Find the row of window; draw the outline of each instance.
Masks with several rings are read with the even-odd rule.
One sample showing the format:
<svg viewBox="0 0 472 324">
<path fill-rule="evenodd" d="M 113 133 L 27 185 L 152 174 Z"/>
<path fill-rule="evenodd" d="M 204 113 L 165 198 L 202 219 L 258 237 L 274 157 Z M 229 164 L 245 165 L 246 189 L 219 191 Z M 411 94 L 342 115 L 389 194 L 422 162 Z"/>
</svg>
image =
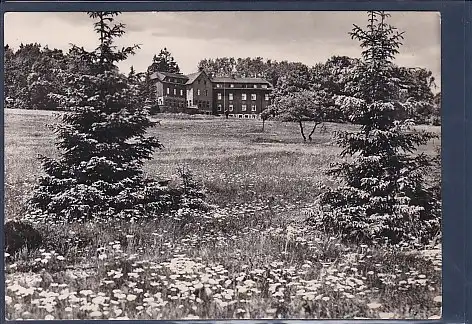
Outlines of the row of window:
<svg viewBox="0 0 472 324">
<path fill-rule="evenodd" d="M 227 116 L 231 117 L 246 118 L 250 118 L 255 119 L 259 117 L 259 115 L 253 114 L 230 114 Z"/>
<path fill-rule="evenodd" d="M 235 84 L 230 84 L 229 87 L 232 88 L 236 87 L 247 88 L 251 88 L 251 86 L 250 84 L 241 84 L 243 85 Z M 268 86 L 267 84 L 262 84 L 261 87 L 265 89 L 269 87 Z M 217 84 L 216 87 L 218 88 L 222 88 L 223 86 L 223 84 Z M 258 86 L 259 85 L 256 84 L 252 85 L 253 88 L 258 88 Z"/>
<path fill-rule="evenodd" d="M 197 100 L 192 103 L 192 100 L 188 100 L 187 102 L 188 106 L 192 106 L 194 104 L 198 106 L 198 108 L 204 108 L 209 109 L 210 103 L 207 101 L 203 101 Z"/>
<path fill-rule="evenodd" d="M 176 96 L 177 94 L 177 89 L 174 88 L 173 91 L 173 95 Z M 168 86 L 166 91 L 167 95 L 170 95 L 170 89 Z M 201 93 L 200 89 L 197 89 L 197 95 L 201 95 Z M 180 92 L 180 96 L 183 96 L 183 91 L 181 88 Z M 205 96 L 208 96 L 208 90 L 205 90 Z"/>
<path fill-rule="evenodd" d="M 257 106 L 254 104 L 251 105 L 251 110 L 252 112 L 256 112 L 257 110 Z M 232 104 L 231 103 L 228 107 L 229 112 L 234 111 L 234 105 Z M 241 111 L 247 111 L 247 106 L 246 104 L 242 104 L 241 107 Z M 217 105 L 217 109 L 220 113 L 222 110 L 222 105 L 220 104 Z"/>
<path fill-rule="evenodd" d="M 174 101 L 170 100 L 162 100 L 162 98 L 159 98 L 158 100 L 158 104 L 161 105 L 171 106 L 178 107 L 182 108 L 185 107 L 185 103 L 183 102 Z"/>
<path fill-rule="evenodd" d="M 251 94 L 251 100 L 256 100 L 257 98 L 257 94 Z M 243 93 L 241 99 L 244 100 L 242 101 L 247 100 L 247 94 Z M 234 100 L 234 95 L 231 93 L 229 93 L 228 96 L 229 96 L 229 100 Z M 218 100 L 222 100 L 222 93 L 218 93 L 217 96 Z M 269 94 L 265 94 L 265 98 L 264 98 L 267 102 L 269 99 Z"/>
<path fill-rule="evenodd" d="M 173 90 L 173 94 L 174 96 L 177 95 L 177 89 L 174 88 Z M 167 95 L 171 94 L 170 93 L 170 89 L 171 88 L 167 87 Z M 180 96 L 183 96 L 183 91 L 181 88 L 180 92 Z"/>
<path fill-rule="evenodd" d="M 168 82 L 179 83 L 186 83 L 186 80 L 185 79 L 173 78 L 168 78 L 167 80 Z"/>
<path fill-rule="evenodd" d="M 198 96 L 202 94 L 201 93 L 200 89 L 197 89 L 197 94 Z M 205 96 L 208 96 L 208 90 L 205 90 Z"/>
</svg>

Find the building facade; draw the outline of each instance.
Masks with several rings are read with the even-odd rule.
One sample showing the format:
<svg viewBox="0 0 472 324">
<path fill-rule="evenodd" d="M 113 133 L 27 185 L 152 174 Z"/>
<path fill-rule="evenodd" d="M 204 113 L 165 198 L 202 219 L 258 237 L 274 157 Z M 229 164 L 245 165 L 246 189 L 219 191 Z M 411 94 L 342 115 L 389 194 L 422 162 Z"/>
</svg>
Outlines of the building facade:
<svg viewBox="0 0 472 324">
<path fill-rule="evenodd" d="M 209 114 L 213 114 L 213 92 L 212 81 L 204 71 L 194 73 L 187 76 L 189 78 L 185 85 L 187 86 L 186 93 L 186 97 L 187 107 L 189 110 L 194 109 L 200 113 Z"/>
<path fill-rule="evenodd" d="M 259 78 L 246 78 L 224 77 L 216 77 L 212 79 L 213 87 L 213 100 L 215 109 L 214 114 L 223 114 L 228 113 L 230 117 L 247 118 L 258 118 L 260 113 L 268 107 L 269 103 L 269 95 L 273 88 L 271 84 L 267 80 Z"/>
<path fill-rule="evenodd" d="M 188 77 L 184 75 L 164 72 L 156 72 L 151 75 L 151 80 L 155 80 L 159 110 L 162 112 L 172 112 L 176 113 L 181 112 L 186 112 L 186 82 L 188 81 Z"/>
<path fill-rule="evenodd" d="M 260 114 L 269 104 L 269 94 L 273 90 L 273 86 L 266 80 L 261 78 L 251 78 L 219 77 L 211 78 L 203 71 L 187 75 L 159 72 L 153 73 L 151 79 L 155 81 L 159 111 L 164 112 L 200 113 L 220 115 L 221 114 L 227 114 L 231 117 L 246 118 L 258 118 Z"/>
</svg>

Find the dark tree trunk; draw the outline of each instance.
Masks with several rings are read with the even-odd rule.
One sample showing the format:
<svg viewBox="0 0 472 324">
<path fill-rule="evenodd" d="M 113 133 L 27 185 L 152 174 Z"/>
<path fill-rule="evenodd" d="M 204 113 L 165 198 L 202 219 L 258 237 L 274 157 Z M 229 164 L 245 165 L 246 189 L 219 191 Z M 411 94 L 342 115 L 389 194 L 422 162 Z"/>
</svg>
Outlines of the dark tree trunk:
<svg viewBox="0 0 472 324">
<path fill-rule="evenodd" d="M 301 134 L 304 140 L 305 143 L 306 141 L 306 135 L 305 137 L 303 126 L 302 121 L 299 121 L 299 123 Z"/>
<path fill-rule="evenodd" d="M 315 122 L 315 124 L 313 128 L 308 137 L 310 142 L 311 140 L 312 142 L 312 136 L 315 131 L 317 126 L 322 123 L 320 122 Z"/>
</svg>

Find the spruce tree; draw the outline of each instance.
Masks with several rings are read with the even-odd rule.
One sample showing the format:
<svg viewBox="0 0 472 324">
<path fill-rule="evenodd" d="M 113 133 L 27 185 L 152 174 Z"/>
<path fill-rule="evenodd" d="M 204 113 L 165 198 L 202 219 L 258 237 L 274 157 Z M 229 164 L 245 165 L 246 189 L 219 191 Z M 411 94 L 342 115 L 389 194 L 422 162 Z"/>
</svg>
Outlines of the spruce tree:
<svg viewBox="0 0 472 324">
<path fill-rule="evenodd" d="M 116 64 L 134 53 L 138 46 L 117 49 L 113 41 L 124 34 L 124 24 L 114 24 L 114 19 L 118 12 L 88 12 L 89 17 L 95 20 L 94 28 L 99 36 L 99 46 L 93 52 L 87 52 L 82 48 L 74 47 L 72 51 L 81 68 L 67 74 L 64 78 L 67 82 L 67 94 L 59 98 L 64 111 L 69 111 L 60 117 L 60 122 L 55 127 L 55 132 L 58 138 L 57 145 L 61 156 L 57 159 L 41 156 L 43 169 L 46 175 L 41 178 L 31 200 L 29 218 L 35 221 L 82 221 L 94 219 L 138 219 L 168 208 L 175 202 L 169 191 L 158 183 L 144 177 L 142 168 L 145 160 L 150 159 L 153 152 L 163 146 L 157 138 L 146 136 L 146 130 L 154 125 L 139 99 L 137 85 L 129 81 L 127 76 L 119 73 Z"/>
<path fill-rule="evenodd" d="M 420 132 L 410 129 L 409 121 L 395 120 L 395 111 L 401 104 L 396 99 L 402 81 L 395 77 L 393 60 L 399 49 L 403 35 L 385 21 L 390 16 L 384 12 L 370 11 L 367 28 L 363 29 L 355 25 L 350 35 L 361 43 L 363 60 L 359 65 L 355 77 L 357 86 L 353 97 L 344 99 L 350 102 L 353 108 L 350 118 L 352 122 L 359 125 L 359 131 L 346 131 L 337 133 L 337 142 L 342 148 L 343 161 L 334 165 L 328 173 L 342 180 L 342 184 L 336 188 L 327 190 L 321 197 L 321 204 L 326 207 L 319 223 L 325 230 L 341 233 L 345 239 L 358 241 L 395 243 L 409 241 L 426 241 L 440 231 L 440 204 L 434 190 L 427 185 L 425 174 L 433 164 L 428 156 L 415 152 L 419 146 L 427 143 L 434 135 L 427 132 Z"/>
<path fill-rule="evenodd" d="M 153 72 L 162 72 L 175 73 L 179 74 L 180 73 L 180 69 L 177 63 L 174 58 L 171 54 L 167 49 L 168 48 L 163 48 L 165 49 L 161 50 L 158 56 L 154 55 L 153 58 L 152 64 L 148 67 L 148 71 L 152 73 Z"/>
</svg>

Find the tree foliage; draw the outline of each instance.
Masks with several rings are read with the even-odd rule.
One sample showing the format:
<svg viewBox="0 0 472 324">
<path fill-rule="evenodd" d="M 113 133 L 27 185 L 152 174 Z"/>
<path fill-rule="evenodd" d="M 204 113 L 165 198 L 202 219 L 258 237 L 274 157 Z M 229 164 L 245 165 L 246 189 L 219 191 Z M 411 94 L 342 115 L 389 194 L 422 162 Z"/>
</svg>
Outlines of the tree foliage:
<svg viewBox="0 0 472 324">
<path fill-rule="evenodd" d="M 342 182 L 338 188 L 328 190 L 321 198 L 321 204 L 327 207 L 320 224 L 332 231 L 339 231 L 344 238 L 369 242 L 382 241 L 393 243 L 404 241 L 428 240 L 439 231 L 440 209 L 439 202 L 432 188 L 428 187 L 424 175 L 433 164 L 428 155 L 416 153 L 417 147 L 428 142 L 435 135 L 427 132 L 419 132 L 409 129 L 410 122 L 396 119 L 396 108 L 398 104 L 398 94 L 403 85 L 404 80 L 397 78 L 395 67 L 392 62 L 399 49 L 403 35 L 386 22 L 389 15 L 383 12 L 370 11 L 368 27 L 363 29 L 355 25 L 350 35 L 354 39 L 360 41 L 363 59 L 355 76 L 358 85 L 350 99 L 346 98 L 354 108 L 350 117 L 352 122 L 360 125 L 360 130 L 353 132 L 346 131 L 337 133 L 337 142 L 342 148 L 341 156 L 346 160 L 334 165 L 329 174 L 338 177 Z"/>
<path fill-rule="evenodd" d="M 155 54 L 151 64 L 148 68 L 148 72 L 161 72 L 176 73 L 180 73 L 180 68 L 171 53 L 165 48 L 160 51 L 160 53 L 156 56 Z"/>
<path fill-rule="evenodd" d="M 304 127 L 304 122 L 313 122 L 314 125 L 308 137 L 311 142 L 312 136 L 317 126 L 323 122 L 325 117 L 324 114 L 322 97 L 320 97 L 319 93 L 313 91 L 302 89 L 302 90 L 293 92 L 286 95 L 274 98 L 274 101 L 262 118 L 264 119 L 271 114 L 280 121 L 295 122 L 299 125 L 301 135 L 304 141 L 307 139 Z"/>
</svg>

